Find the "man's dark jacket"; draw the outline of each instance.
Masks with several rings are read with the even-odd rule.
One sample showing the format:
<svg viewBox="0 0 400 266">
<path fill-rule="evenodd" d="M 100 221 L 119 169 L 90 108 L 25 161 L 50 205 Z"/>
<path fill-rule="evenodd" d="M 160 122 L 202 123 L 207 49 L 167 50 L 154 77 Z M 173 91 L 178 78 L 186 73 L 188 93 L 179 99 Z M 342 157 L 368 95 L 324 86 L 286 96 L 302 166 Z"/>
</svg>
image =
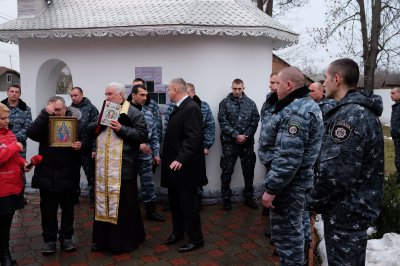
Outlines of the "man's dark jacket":
<svg viewBox="0 0 400 266">
<path fill-rule="evenodd" d="M 139 149 L 140 143 L 144 143 L 148 142 L 148 135 L 147 126 L 142 112 L 130 104 L 127 114 L 122 113 L 119 117 L 118 121 L 122 126 L 120 131 L 115 134 L 123 140 L 123 147 L 122 162 L 121 179 L 136 179 L 138 173 L 138 169 L 137 158 L 139 154 L 140 150 Z M 95 133 L 96 129 L 98 126 L 98 122 L 92 122 L 88 127 L 89 136 L 96 138 L 97 136 Z M 106 126 L 101 126 L 100 130 L 97 134 L 106 129 Z"/>
<path fill-rule="evenodd" d="M 165 135 L 163 146 L 162 162 L 161 187 L 177 189 L 186 189 L 195 188 L 206 185 L 208 183 L 206 175 L 205 160 L 203 146 L 203 137 L 204 139 L 202 114 L 198 105 L 188 96 L 178 107 L 174 109 L 170 115 L 168 124 Z M 169 166 L 175 160 L 182 164 L 182 168 L 177 171 L 172 171 Z"/>
<path fill-rule="evenodd" d="M 43 156 L 43 160 L 39 165 L 35 167 L 34 175 L 32 179 L 32 187 L 57 192 L 76 191 L 79 182 L 76 181 L 80 179 L 81 152 L 89 148 L 86 131 L 81 128 L 79 120 L 78 121 L 78 139 L 82 144 L 81 150 L 75 150 L 70 147 L 49 147 L 49 119 L 50 115 L 43 109 L 37 118 L 31 124 L 27 131 L 27 136 L 31 139 L 39 143 L 39 154 Z M 72 108 L 68 108 L 65 116 L 72 116 L 76 117 L 79 110 Z"/>
<path fill-rule="evenodd" d="M 400 140 L 400 101 L 399 101 L 392 105 L 391 122 L 391 135 L 393 140 Z"/>
</svg>

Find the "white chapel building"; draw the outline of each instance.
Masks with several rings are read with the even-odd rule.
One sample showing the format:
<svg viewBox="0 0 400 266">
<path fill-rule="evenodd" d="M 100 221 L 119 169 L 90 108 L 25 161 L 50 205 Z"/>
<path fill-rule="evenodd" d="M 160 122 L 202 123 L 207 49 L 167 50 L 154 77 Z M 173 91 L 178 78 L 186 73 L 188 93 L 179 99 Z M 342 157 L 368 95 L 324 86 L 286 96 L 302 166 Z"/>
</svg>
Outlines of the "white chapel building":
<svg viewBox="0 0 400 266">
<path fill-rule="evenodd" d="M 147 83 L 153 99 L 157 100 L 162 108 L 169 101 L 166 91 L 167 85 L 171 79 L 181 77 L 195 85 L 198 96 L 210 105 L 216 122 L 216 140 L 206 160 L 209 183 L 205 188 L 205 196 L 215 202 L 220 194 L 220 166 L 221 144 L 219 138 L 220 132 L 217 118 L 219 102 L 231 91 L 231 82 L 236 78 L 243 79 L 245 87 L 245 92 L 257 105 L 260 110 L 267 94 L 269 75 L 272 70 L 272 50 L 297 42 L 298 35 L 259 10 L 250 0 L 52 0 L 18 0 L 18 18 L 0 25 L 0 40 L 4 42 L 13 42 L 19 45 L 22 98 L 32 109 L 32 114 L 34 119 L 46 103 L 48 98 L 56 94 L 56 86 L 62 69 L 67 66 L 71 72 L 73 85 L 81 87 L 85 94 L 99 110 L 104 99 L 104 90 L 107 84 L 115 81 L 129 85 L 135 77 L 143 78 Z M 232 180 L 231 186 L 237 199 L 241 199 L 241 191 L 243 187 L 242 171 L 238 160 Z M 261 195 L 265 169 L 257 159 L 254 182 L 256 197 Z M 28 158 L 37 153 L 37 143 L 28 141 Z M 259 129 L 255 136 L 255 151 L 258 150 Z M 157 172 L 155 183 L 159 184 L 159 173 Z M 69 96 L 65 95 L 69 104 Z"/>
</svg>

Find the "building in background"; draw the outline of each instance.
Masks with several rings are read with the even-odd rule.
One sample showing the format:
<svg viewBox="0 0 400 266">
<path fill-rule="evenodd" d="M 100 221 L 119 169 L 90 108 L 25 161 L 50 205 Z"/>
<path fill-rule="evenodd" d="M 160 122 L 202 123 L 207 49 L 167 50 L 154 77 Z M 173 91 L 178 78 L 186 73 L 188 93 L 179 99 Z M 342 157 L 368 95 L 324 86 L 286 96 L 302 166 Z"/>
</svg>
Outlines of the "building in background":
<svg viewBox="0 0 400 266">
<path fill-rule="evenodd" d="M 33 117 L 41 110 L 49 96 L 56 94 L 56 90 L 61 71 L 67 66 L 70 70 L 73 86 L 83 87 L 86 95 L 100 110 L 105 86 L 114 80 L 129 85 L 135 77 L 142 77 L 150 89 L 151 97 L 161 105 L 170 103 L 166 93 L 166 86 L 172 78 L 181 77 L 187 81 L 196 84 L 201 98 L 208 102 L 215 117 L 218 110 L 218 104 L 226 95 L 234 78 L 241 78 L 246 84 L 245 93 L 255 100 L 260 109 L 265 98 L 266 78 L 272 71 L 272 50 L 295 43 L 298 39 L 298 35 L 268 16 L 247 0 L 122 0 L 118 1 L 100 0 L 78 1 L 74 0 L 54 1 L 32 0 L 18 0 L 18 18 L 0 25 L 0 40 L 19 43 L 20 54 L 20 69 L 23 76 L 21 81 L 27 103 L 32 107 Z M 220 170 L 219 161 L 221 150 L 219 126 L 217 126 L 216 141 L 207 158 L 207 175 L 210 183 L 205 187 L 205 197 L 220 197 Z M 257 197 L 261 194 L 265 168 L 257 161 L 254 181 Z M 236 170 L 231 185 L 239 199 L 243 183 L 240 170 Z M 37 151 L 33 143 L 29 143 L 28 157 Z M 258 144 L 258 131 L 255 136 Z"/>
<path fill-rule="evenodd" d="M 13 84 L 18 85 L 20 85 L 20 74 L 18 71 L 5 67 L 1 67 L 0 65 L 0 91 L 7 91 L 8 87 Z"/>
</svg>

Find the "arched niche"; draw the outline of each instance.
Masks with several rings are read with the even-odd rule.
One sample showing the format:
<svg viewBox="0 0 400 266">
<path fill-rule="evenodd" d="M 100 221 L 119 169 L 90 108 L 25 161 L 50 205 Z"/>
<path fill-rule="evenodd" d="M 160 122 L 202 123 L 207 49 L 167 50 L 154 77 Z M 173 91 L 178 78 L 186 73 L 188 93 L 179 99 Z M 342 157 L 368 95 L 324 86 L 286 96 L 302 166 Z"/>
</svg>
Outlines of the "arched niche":
<svg viewBox="0 0 400 266">
<path fill-rule="evenodd" d="M 39 113 L 42 108 L 46 106 L 48 98 L 57 94 L 57 91 L 60 90 L 60 77 L 65 79 L 65 69 L 69 69 L 66 63 L 58 59 L 49 59 L 41 65 L 38 71 L 37 77 L 36 90 L 36 101 L 37 113 Z M 68 87 L 72 87 L 72 77 L 70 82 L 64 85 Z M 72 74 L 68 73 L 70 76 Z"/>
</svg>

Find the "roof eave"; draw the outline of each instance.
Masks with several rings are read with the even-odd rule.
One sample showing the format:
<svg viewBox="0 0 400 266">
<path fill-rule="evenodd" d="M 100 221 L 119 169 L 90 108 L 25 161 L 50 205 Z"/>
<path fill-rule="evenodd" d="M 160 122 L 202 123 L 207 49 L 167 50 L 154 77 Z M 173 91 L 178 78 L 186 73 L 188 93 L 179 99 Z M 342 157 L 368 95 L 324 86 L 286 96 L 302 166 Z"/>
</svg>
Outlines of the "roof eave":
<svg viewBox="0 0 400 266">
<path fill-rule="evenodd" d="M 273 39 L 273 48 L 275 49 L 297 43 L 298 39 L 298 35 L 294 33 L 266 27 L 241 27 L 217 26 L 189 25 L 164 25 L 160 26 L 144 26 L 128 27 L 98 28 L 76 29 L 48 29 L 26 30 L 0 30 L 0 41 L 5 42 L 18 43 L 18 39 L 35 39 L 58 38 L 116 37 L 139 36 L 152 36 L 181 35 L 230 36 L 239 36 L 264 37 Z"/>
</svg>

